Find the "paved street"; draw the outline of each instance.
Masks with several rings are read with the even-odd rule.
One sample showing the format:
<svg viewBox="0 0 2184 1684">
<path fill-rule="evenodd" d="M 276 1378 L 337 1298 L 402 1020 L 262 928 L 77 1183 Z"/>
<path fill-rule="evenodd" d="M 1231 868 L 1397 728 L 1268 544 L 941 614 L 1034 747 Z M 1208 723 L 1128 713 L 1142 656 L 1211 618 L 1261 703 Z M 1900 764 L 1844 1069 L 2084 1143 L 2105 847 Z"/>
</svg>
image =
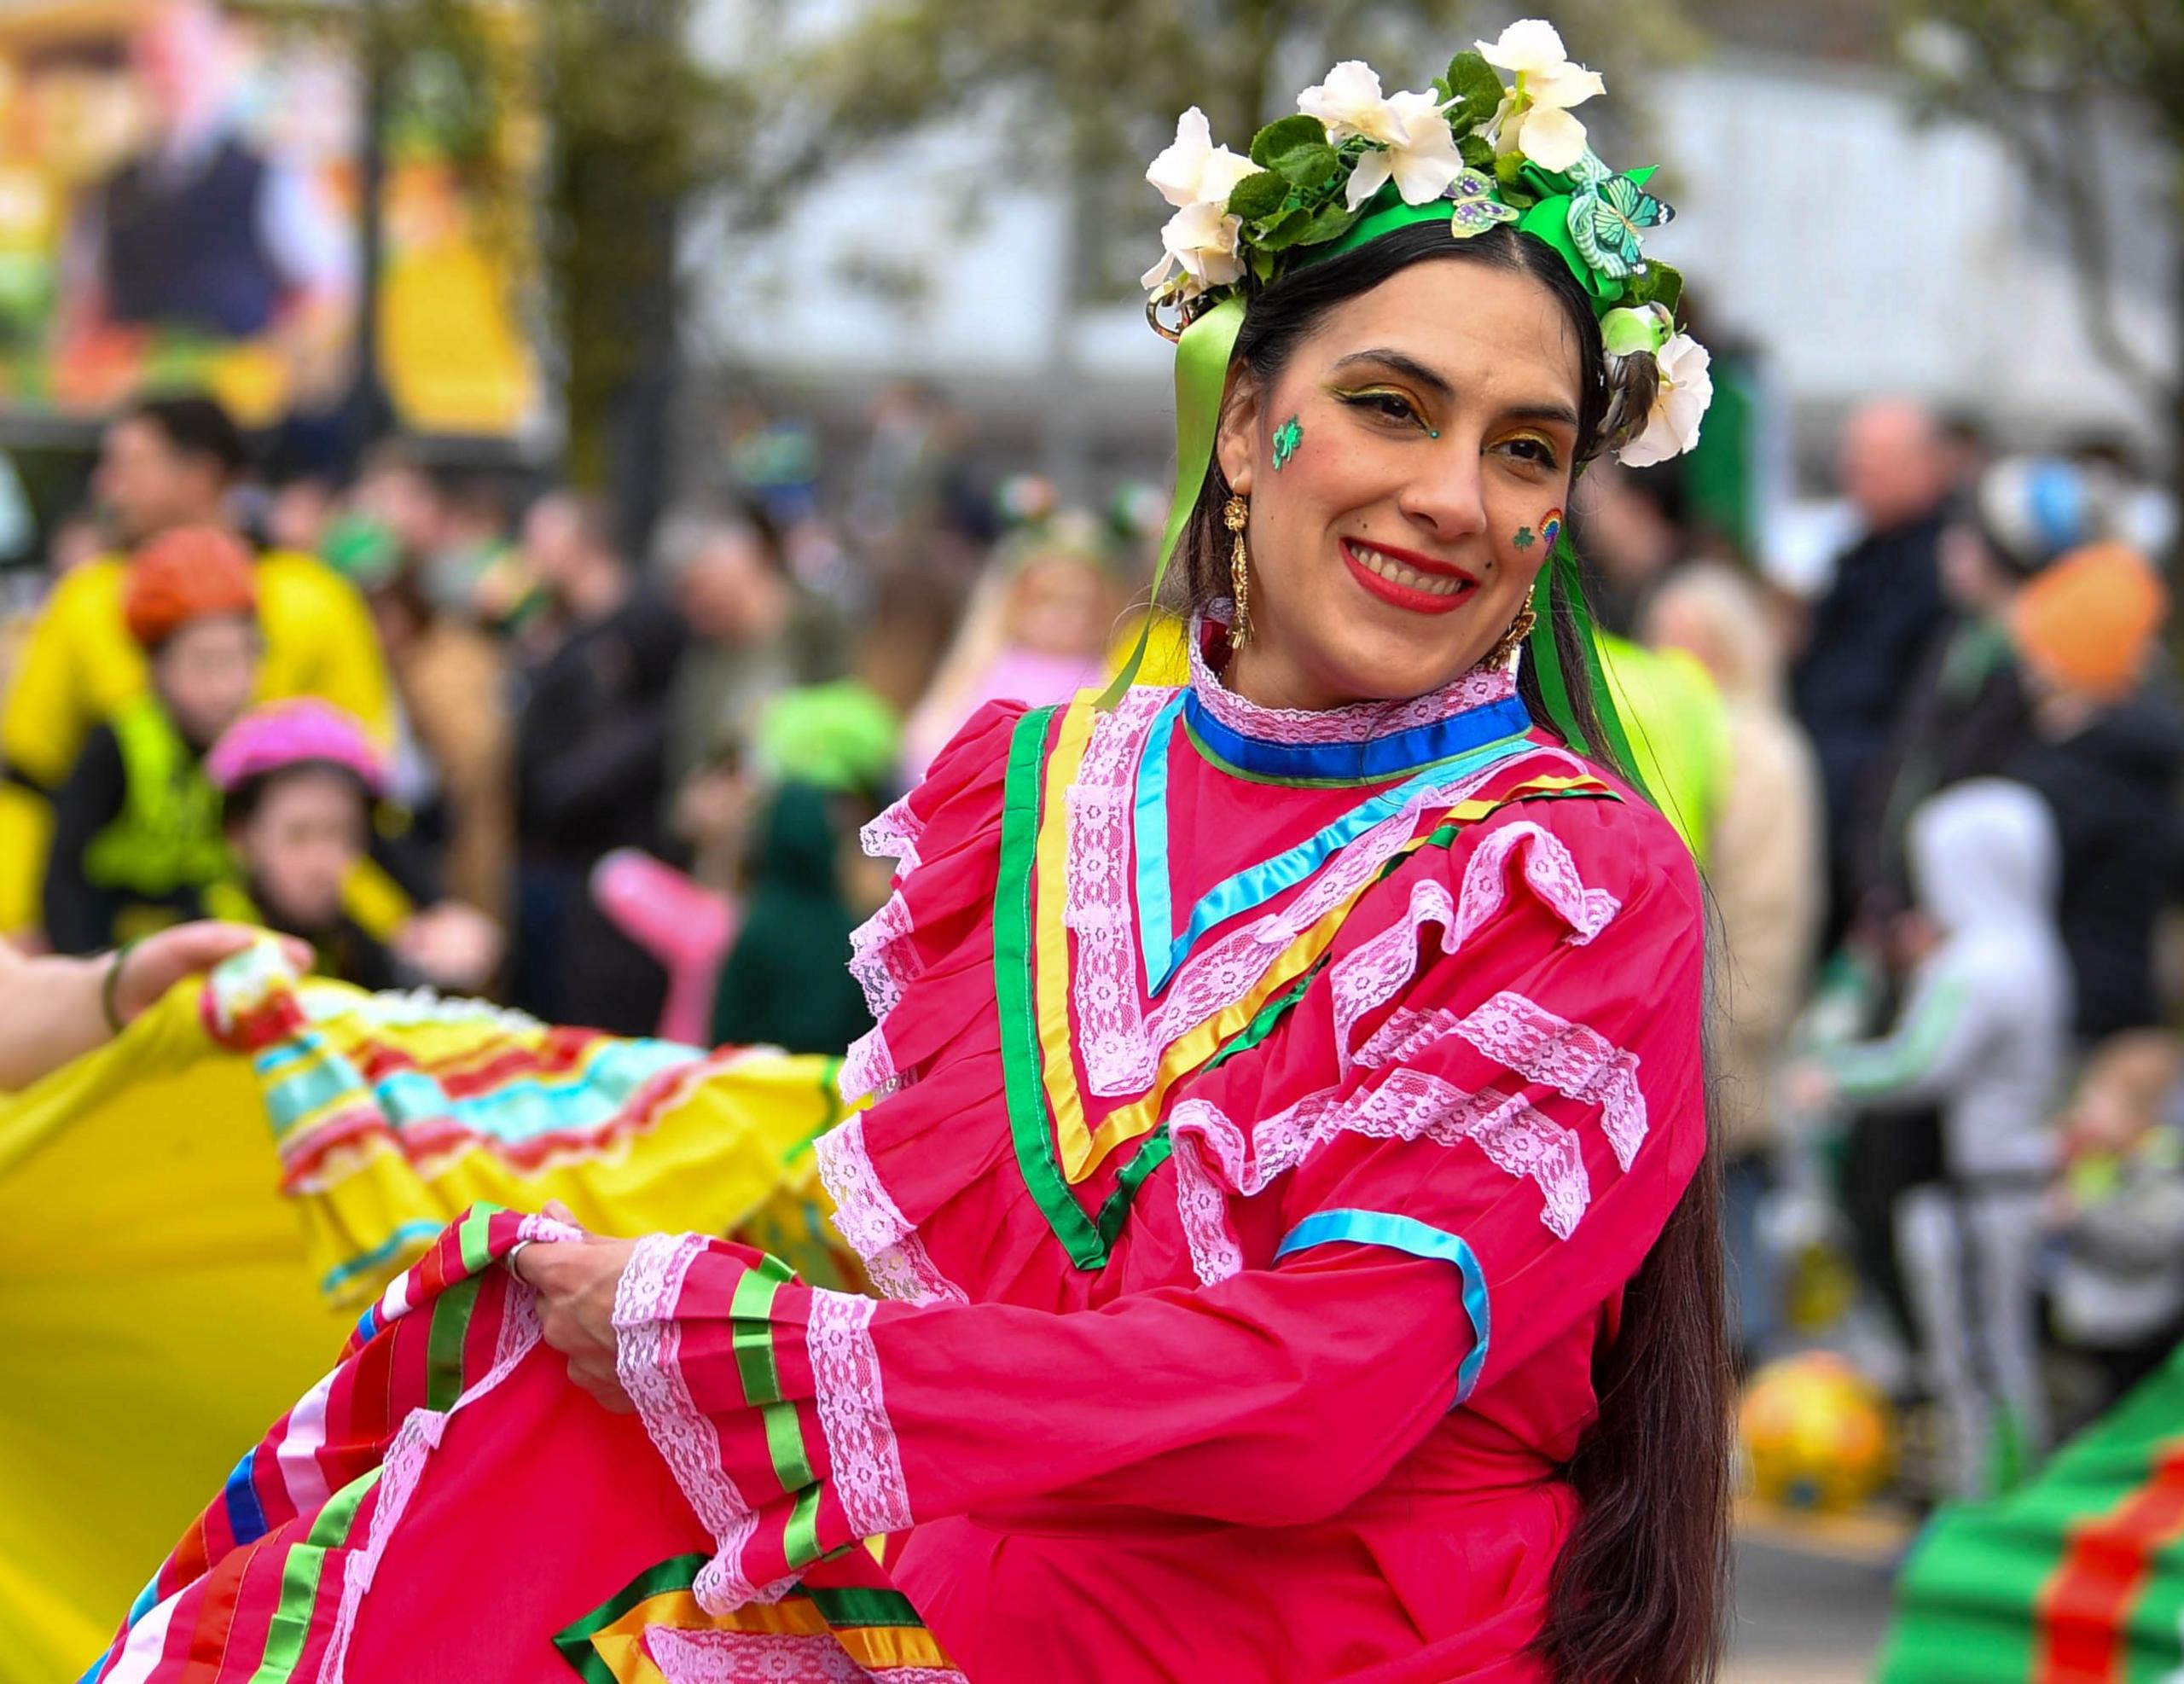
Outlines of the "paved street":
<svg viewBox="0 0 2184 1684">
<path fill-rule="evenodd" d="M 1742 1527 L 1737 1554 L 1737 1611 L 1725 1684 L 1865 1684 L 1887 1622 L 1891 1550 L 1870 1547 L 1866 1540 L 1804 1542 L 1778 1528 Z"/>
</svg>

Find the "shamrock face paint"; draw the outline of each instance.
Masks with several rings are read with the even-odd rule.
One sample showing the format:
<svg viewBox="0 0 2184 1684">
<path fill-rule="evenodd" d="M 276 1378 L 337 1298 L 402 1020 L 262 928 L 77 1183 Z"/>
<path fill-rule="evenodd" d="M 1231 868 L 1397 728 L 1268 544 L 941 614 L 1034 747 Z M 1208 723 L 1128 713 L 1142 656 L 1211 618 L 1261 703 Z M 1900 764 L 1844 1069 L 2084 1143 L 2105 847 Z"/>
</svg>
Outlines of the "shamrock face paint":
<svg viewBox="0 0 2184 1684">
<path fill-rule="evenodd" d="M 1277 428 L 1273 439 L 1272 467 L 1276 473 L 1284 468 L 1301 443 L 1302 431 L 1298 417 L 1292 415 Z"/>
<path fill-rule="evenodd" d="M 1537 538 L 1531 526 L 1520 526 L 1512 539 L 1513 546 L 1520 552 L 1527 551 L 1537 542 Z"/>
</svg>

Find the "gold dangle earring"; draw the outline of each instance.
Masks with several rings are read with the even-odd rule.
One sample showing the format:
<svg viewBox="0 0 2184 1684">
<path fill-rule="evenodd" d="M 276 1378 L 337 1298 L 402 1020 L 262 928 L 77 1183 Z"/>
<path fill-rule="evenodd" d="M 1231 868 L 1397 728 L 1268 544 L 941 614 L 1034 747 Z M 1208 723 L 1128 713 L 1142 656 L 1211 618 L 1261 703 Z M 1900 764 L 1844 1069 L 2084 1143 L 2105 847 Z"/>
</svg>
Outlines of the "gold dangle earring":
<svg viewBox="0 0 2184 1684">
<path fill-rule="evenodd" d="M 1521 609 L 1501 637 L 1487 653 L 1481 665 L 1490 667 L 1505 667 L 1527 639 L 1536 624 L 1536 615 L 1529 605 Z"/>
<path fill-rule="evenodd" d="M 1229 635 L 1231 648 L 1239 648 L 1249 641 L 1252 632 L 1249 612 L 1248 556 L 1244 531 L 1248 520 L 1249 505 L 1247 498 L 1232 493 L 1225 504 L 1223 520 L 1234 538 L 1231 561 L 1232 595 L 1234 605 Z"/>
</svg>

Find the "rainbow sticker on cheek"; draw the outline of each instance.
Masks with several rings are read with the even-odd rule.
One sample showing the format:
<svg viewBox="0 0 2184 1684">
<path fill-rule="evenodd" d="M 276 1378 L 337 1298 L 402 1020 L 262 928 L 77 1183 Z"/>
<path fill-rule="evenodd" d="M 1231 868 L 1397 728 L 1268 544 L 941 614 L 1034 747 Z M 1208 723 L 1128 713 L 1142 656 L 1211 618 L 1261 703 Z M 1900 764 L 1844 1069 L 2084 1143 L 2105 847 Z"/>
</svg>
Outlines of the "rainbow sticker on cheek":
<svg viewBox="0 0 2184 1684">
<path fill-rule="evenodd" d="M 1542 520 L 1538 536 L 1550 551 L 1554 549 L 1561 531 L 1564 522 L 1563 512 L 1558 507 L 1549 511 Z"/>
</svg>

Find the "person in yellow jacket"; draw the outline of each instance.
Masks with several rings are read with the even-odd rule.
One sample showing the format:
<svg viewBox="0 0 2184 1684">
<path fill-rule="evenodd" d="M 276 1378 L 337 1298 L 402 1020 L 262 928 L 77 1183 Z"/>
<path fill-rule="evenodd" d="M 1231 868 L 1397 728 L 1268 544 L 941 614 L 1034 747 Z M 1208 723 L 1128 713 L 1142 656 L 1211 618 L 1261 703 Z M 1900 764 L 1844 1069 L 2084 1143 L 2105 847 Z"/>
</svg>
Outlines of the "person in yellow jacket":
<svg viewBox="0 0 2184 1684">
<path fill-rule="evenodd" d="M 143 546 L 129 567 L 124 597 L 125 622 L 148 661 L 152 686 L 92 730 L 55 801 L 55 829 L 44 880 L 44 925 L 49 944 L 62 953 L 88 954 L 199 915 L 208 892 L 231 874 L 219 795 L 207 770 L 207 751 L 246 710 L 258 678 L 260 653 L 255 569 L 243 541 L 218 527 L 184 527 L 168 531 Z"/>
<path fill-rule="evenodd" d="M 50 798 L 69 774 L 90 731 L 148 689 L 147 665 L 125 622 L 122 602 L 127 559 L 117 554 L 78 567 L 56 584 L 17 664 L 0 716 L 0 932 L 35 926 L 51 822 Z M 317 560 L 275 550 L 258 555 L 254 567 L 264 654 L 258 688 L 261 699 L 318 695 L 362 720 L 381 743 L 392 741 L 392 707 L 387 675 L 369 612 L 357 590 Z M 241 436 L 227 414 L 208 398 L 169 397 L 144 399 L 108 426 L 94 485 L 119 538 L 130 549 L 176 527 L 225 525 L 228 493 L 246 457 Z"/>
</svg>

